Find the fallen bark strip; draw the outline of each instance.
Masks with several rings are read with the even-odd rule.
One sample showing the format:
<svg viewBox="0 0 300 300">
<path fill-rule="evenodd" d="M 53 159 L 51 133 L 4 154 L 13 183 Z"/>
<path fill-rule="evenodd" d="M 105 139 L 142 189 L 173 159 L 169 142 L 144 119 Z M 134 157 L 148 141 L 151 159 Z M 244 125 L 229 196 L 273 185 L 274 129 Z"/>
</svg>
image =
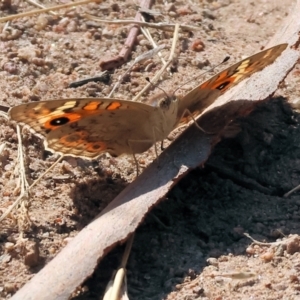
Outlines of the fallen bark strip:
<svg viewBox="0 0 300 300">
<path fill-rule="evenodd" d="M 70 295 L 85 279 L 91 275 L 99 262 L 115 245 L 125 241 L 130 234 L 134 232 L 145 217 L 146 213 L 163 198 L 166 194 L 176 183 L 182 177 L 192 169 L 204 163 L 210 153 L 213 140 L 212 136 L 206 136 L 192 125 L 159 157 L 159 165 L 154 161 L 141 175 L 110 203 L 104 211 L 92 222 L 86 227 L 46 266 L 12 297 L 12 299 L 68 299 Z M 225 112 L 229 121 L 233 118 L 243 109 L 252 107 L 254 101 L 268 99 L 275 91 L 278 85 L 287 75 L 299 58 L 299 52 L 288 48 L 274 64 L 247 80 L 247 84 L 242 83 L 218 99 L 209 109 L 212 113 L 205 114 L 202 121 L 209 122 L 205 116 L 211 114 L 211 118 L 216 114 L 223 117 Z M 300 29 L 300 0 L 298 0 L 295 8 L 287 18 L 285 23 L 268 46 L 286 42 L 297 48 Z M 237 99 L 248 99 L 242 101 Z"/>
</svg>

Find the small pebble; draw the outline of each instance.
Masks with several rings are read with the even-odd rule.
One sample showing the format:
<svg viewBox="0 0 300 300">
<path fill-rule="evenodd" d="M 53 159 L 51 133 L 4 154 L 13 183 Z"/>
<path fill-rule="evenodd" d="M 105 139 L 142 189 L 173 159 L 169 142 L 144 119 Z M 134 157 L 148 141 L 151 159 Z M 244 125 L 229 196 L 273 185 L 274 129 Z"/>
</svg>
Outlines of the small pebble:
<svg viewBox="0 0 300 300">
<path fill-rule="evenodd" d="M 48 24 L 48 18 L 44 15 L 39 15 L 37 18 L 36 24 L 35 24 L 34 28 L 39 31 L 45 29 Z"/>
<path fill-rule="evenodd" d="M 10 251 L 14 249 L 14 243 L 8 242 L 6 242 L 4 246 L 4 247 L 6 251 Z"/>
<path fill-rule="evenodd" d="M 165 5 L 165 9 L 168 13 L 169 12 L 173 11 L 173 13 L 176 9 L 175 5 L 173 5 L 175 4 L 171 2 Z"/>
<path fill-rule="evenodd" d="M 177 14 L 181 15 L 184 16 L 182 15 L 187 15 L 192 13 L 192 11 L 189 7 L 189 6 L 186 5 L 186 6 L 181 7 L 177 9 Z"/>
<path fill-rule="evenodd" d="M 192 50 L 198 52 L 203 51 L 205 47 L 205 44 L 199 39 L 195 39 L 192 43 L 190 47 L 191 49 Z"/>
<path fill-rule="evenodd" d="M 10 254 L 6 253 L 0 256 L 0 260 L 1 264 L 8 263 L 11 261 L 12 257 Z"/>
<path fill-rule="evenodd" d="M 168 14 L 169 16 L 174 18 L 175 17 L 177 16 L 177 13 L 173 11 L 172 11 L 168 12 Z"/>
<path fill-rule="evenodd" d="M 146 46 L 149 47 L 150 46 L 150 42 L 148 40 L 144 39 L 142 40 L 138 43 L 142 46 Z"/>
<path fill-rule="evenodd" d="M 215 257 L 211 257 L 207 259 L 206 262 L 210 265 L 216 266 L 216 268 L 219 264 L 218 259 L 214 258 Z"/>
<path fill-rule="evenodd" d="M 77 22 L 73 20 L 72 19 L 68 25 L 67 24 L 66 31 L 69 32 L 76 32 L 77 30 Z"/>
<path fill-rule="evenodd" d="M 8 62 L 4 64 L 3 69 L 5 71 L 9 73 L 10 74 L 17 74 L 19 70 L 17 66 L 14 62 Z"/>
<path fill-rule="evenodd" d="M 246 248 L 246 253 L 250 255 L 254 255 L 256 252 L 254 248 L 250 246 Z"/>
<path fill-rule="evenodd" d="M 24 259 L 25 266 L 26 265 L 30 267 L 33 267 L 37 265 L 38 265 L 39 259 L 40 258 L 38 245 L 36 242 L 32 241 L 28 241 L 26 244 L 26 250 L 28 251 L 25 256 Z"/>
<path fill-rule="evenodd" d="M 272 261 L 274 257 L 274 252 L 270 250 L 269 251 L 264 253 L 261 255 L 260 254 L 260 258 L 266 262 Z"/>
<path fill-rule="evenodd" d="M 213 12 L 208 9 L 204 9 L 202 12 L 203 17 L 213 20 L 216 19 L 215 14 L 214 16 Z"/>
<path fill-rule="evenodd" d="M 10 293 L 14 293 L 17 289 L 16 285 L 13 283 L 6 283 L 5 282 L 4 287 L 5 292 Z"/>
<path fill-rule="evenodd" d="M 296 236 L 294 238 L 287 242 L 287 248 L 286 250 L 288 254 L 293 254 L 297 252 L 300 252 L 300 237 Z"/>
<path fill-rule="evenodd" d="M 30 61 L 37 66 L 41 66 L 45 65 L 45 60 L 41 58 L 35 57 Z"/>
<path fill-rule="evenodd" d="M 109 30 L 106 26 L 102 31 L 102 36 L 109 39 L 110 37 L 111 39 L 114 35 L 114 31 L 113 30 Z"/>
<path fill-rule="evenodd" d="M 16 40 L 17 39 L 22 35 L 22 31 L 17 29 L 13 29 L 11 30 L 7 30 L 1 33 L 0 35 L 0 39 L 4 41 L 12 40 Z"/>
</svg>

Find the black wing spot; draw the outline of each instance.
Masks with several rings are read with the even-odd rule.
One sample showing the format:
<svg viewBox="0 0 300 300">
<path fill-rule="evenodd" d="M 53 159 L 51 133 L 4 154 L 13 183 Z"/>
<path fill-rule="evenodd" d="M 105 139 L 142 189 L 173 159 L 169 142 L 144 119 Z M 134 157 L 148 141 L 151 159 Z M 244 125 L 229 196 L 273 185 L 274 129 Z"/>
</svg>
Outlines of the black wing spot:
<svg viewBox="0 0 300 300">
<path fill-rule="evenodd" d="M 50 121 L 50 125 L 55 126 L 61 126 L 66 124 L 69 123 L 70 119 L 66 117 L 59 117 L 61 118 L 56 118 Z"/>
<path fill-rule="evenodd" d="M 221 90 L 222 90 L 227 87 L 230 83 L 230 81 L 226 81 L 228 82 L 223 82 L 223 83 L 216 87 L 216 89 Z"/>
</svg>

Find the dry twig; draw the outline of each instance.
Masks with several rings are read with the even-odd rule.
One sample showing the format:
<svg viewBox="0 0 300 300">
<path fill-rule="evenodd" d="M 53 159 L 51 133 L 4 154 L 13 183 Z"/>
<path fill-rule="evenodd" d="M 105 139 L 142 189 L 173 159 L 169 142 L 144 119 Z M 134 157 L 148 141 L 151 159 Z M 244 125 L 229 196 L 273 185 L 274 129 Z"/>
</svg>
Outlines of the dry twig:
<svg viewBox="0 0 300 300">
<path fill-rule="evenodd" d="M 275 246 L 286 243 L 286 239 L 285 241 L 273 242 L 268 243 L 266 242 L 262 242 L 258 241 L 251 237 L 248 233 L 244 233 L 245 236 L 252 240 L 253 243 L 260 246 Z"/>
<path fill-rule="evenodd" d="M 109 24 L 113 24 L 124 25 L 133 24 L 145 27 L 163 30 L 166 31 L 173 31 L 176 24 L 164 23 L 165 22 L 155 23 L 150 23 L 142 21 L 130 20 L 112 20 L 114 21 L 101 19 L 88 14 L 85 14 L 86 18 L 87 18 L 94 21 Z M 201 28 L 194 26 L 184 24 L 180 24 L 180 28 L 183 30 L 192 31 L 197 31 Z"/>
<path fill-rule="evenodd" d="M 297 186 L 288 192 L 283 195 L 283 197 L 287 198 L 288 197 L 293 193 L 298 191 L 300 189 L 300 185 Z"/>
<path fill-rule="evenodd" d="M 95 2 L 99 3 L 103 1 L 101 0 L 83 0 L 81 1 L 68 3 L 51 7 L 42 9 L 34 10 L 31 11 L 18 14 L 4 17 L 0 18 L 0 22 L 4 22 L 12 20 L 19 18 L 31 16 L 37 14 L 41 14 L 41 13 L 53 11 L 71 7 L 73 7 L 90 3 L 91 2 Z"/>
<path fill-rule="evenodd" d="M 138 94 L 138 95 L 133 98 L 133 101 L 138 101 L 138 100 L 141 96 L 144 93 L 152 86 L 157 82 L 163 73 L 165 71 L 172 61 L 175 53 L 176 44 L 178 39 L 179 27 L 179 26 L 180 25 L 176 24 L 174 33 L 172 46 L 168 61 L 152 79 Z"/>
<path fill-rule="evenodd" d="M 136 64 L 144 61 L 149 59 L 151 57 L 160 52 L 158 52 L 165 48 L 165 45 L 163 44 L 153 49 L 148 51 L 137 57 L 131 65 L 123 75 L 121 76 L 120 77 L 117 83 L 116 83 L 108 96 L 108 98 L 112 97 L 112 96 L 114 92 L 119 86 L 122 83 L 123 79 L 131 70 Z"/>
<path fill-rule="evenodd" d="M 39 178 L 32 183 L 24 193 L 20 195 L 10 207 L 2 214 L 0 218 L 0 222 L 4 220 L 11 212 L 16 206 L 20 204 L 22 200 L 35 185 L 50 171 L 63 159 L 63 156 L 60 156 L 58 160 L 49 168 L 42 174 L 41 174 Z"/>
<path fill-rule="evenodd" d="M 4 143 L 0 145 L 0 157 L 7 144 L 5 143 Z"/>
<path fill-rule="evenodd" d="M 100 66 L 103 70 L 107 70 L 111 69 L 116 68 L 124 64 L 127 60 L 131 52 L 136 40 L 139 30 L 139 25 L 134 25 L 130 30 L 126 40 L 123 46 L 123 47 L 117 56 L 103 58 L 100 62 Z M 141 0 L 140 7 L 145 8 L 151 8 L 153 0 Z M 142 16 L 140 12 L 137 12 L 134 21 L 141 21 Z"/>
<path fill-rule="evenodd" d="M 103 300 L 116 300 L 120 299 L 122 289 L 125 294 L 127 294 L 127 288 L 126 271 L 126 267 L 131 250 L 134 239 L 134 232 L 129 238 L 127 241 L 126 247 L 123 256 L 120 266 L 120 267 L 116 273 L 114 279 L 110 281 L 106 290 Z"/>
<path fill-rule="evenodd" d="M 33 0 L 26 0 L 27 2 L 33 5 L 42 9 L 46 9 L 44 8 L 46 7 L 37 2 Z M 55 12 L 51 11 L 50 12 L 49 10 L 50 14 L 57 16 L 57 14 Z"/>
</svg>

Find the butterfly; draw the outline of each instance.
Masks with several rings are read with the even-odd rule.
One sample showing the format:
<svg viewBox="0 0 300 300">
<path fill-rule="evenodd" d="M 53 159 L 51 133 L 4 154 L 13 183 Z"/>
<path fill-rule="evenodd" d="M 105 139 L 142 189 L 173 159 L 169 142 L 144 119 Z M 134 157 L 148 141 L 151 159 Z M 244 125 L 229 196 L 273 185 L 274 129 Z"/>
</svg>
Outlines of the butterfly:
<svg viewBox="0 0 300 300">
<path fill-rule="evenodd" d="M 122 154 L 132 154 L 141 153 L 147 150 L 157 142 L 162 141 L 175 129 L 200 116 L 204 109 L 226 91 L 245 78 L 273 63 L 287 47 L 287 44 L 281 44 L 262 51 L 241 61 L 222 71 L 189 92 L 182 99 L 178 99 L 173 95 L 166 95 L 147 104 L 120 99 L 102 98 L 76 98 L 34 102 L 13 107 L 8 112 L 11 119 L 19 123 L 29 126 L 35 133 L 44 138 L 45 149 L 65 155 L 88 158 L 92 159 L 105 152 L 109 153 L 114 156 L 118 156 Z"/>
</svg>

